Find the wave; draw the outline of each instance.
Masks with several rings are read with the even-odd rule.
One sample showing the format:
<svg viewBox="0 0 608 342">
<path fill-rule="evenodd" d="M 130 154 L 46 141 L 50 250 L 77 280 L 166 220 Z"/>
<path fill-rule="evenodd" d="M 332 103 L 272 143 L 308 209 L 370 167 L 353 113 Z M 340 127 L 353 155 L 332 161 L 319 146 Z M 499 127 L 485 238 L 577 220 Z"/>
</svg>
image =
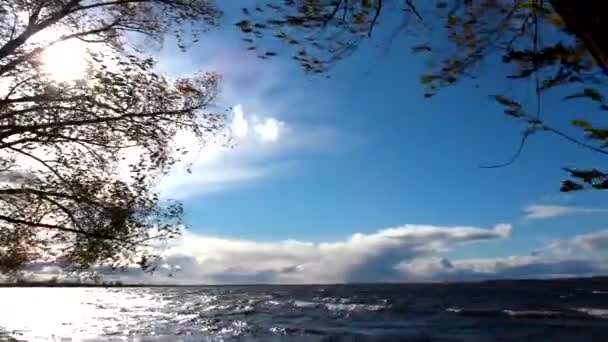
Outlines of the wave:
<svg viewBox="0 0 608 342">
<path fill-rule="evenodd" d="M 321 306 L 323 304 L 313 302 L 297 300 L 296 300 L 294 301 L 293 301 L 292 305 L 299 308 L 316 308 Z"/>
<path fill-rule="evenodd" d="M 502 312 L 508 315 L 513 317 L 528 318 L 549 318 L 558 316 L 563 313 L 557 311 L 541 310 L 502 310 Z"/>
<path fill-rule="evenodd" d="M 455 313 L 460 315 L 467 316 L 485 316 L 489 317 L 492 316 L 505 315 L 504 310 L 498 309 L 487 308 L 477 309 L 467 309 L 451 307 L 444 310 L 447 312 Z"/>
<path fill-rule="evenodd" d="M 605 319 L 608 319 L 608 309 L 592 308 L 576 308 L 573 310 L 580 312 L 581 312 L 593 317 Z"/>
<path fill-rule="evenodd" d="M 596 318 L 608 319 L 608 309 L 592 308 L 581 308 L 567 309 L 562 311 L 541 309 L 537 310 L 522 310 L 500 309 L 491 308 L 483 309 L 466 309 L 454 307 L 444 309 L 448 312 L 464 316 L 478 316 L 487 317 L 506 316 L 514 318 L 531 319 L 564 318 L 584 319 L 589 317 Z"/>
<path fill-rule="evenodd" d="M 200 315 L 207 317 L 213 316 L 236 315 L 243 315 L 250 314 L 255 312 L 254 306 L 250 305 L 210 305 L 201 309 L 199 312 Z"/>
<path fill-rule="evenodd" d="M 296 300 L 291 304 L 295 307 L 307 309 L 318 308 L 323 307 L 329 311 L 334 312 L 375 312 L 384 310 L 389 308 L 389 305 L 375 304 L 358 304 L 352 303 L 348 304 L 344 301 L 340 301 L 336 303 L 323 303 L 307 301 Z"/>
<path fill-rule="evenodd" d="M 243 306 L 238 306 L 231 311 L 231 314 L 249 314 L 255 312 L 255 310 L 253 306 L 249 305 L 245 305 Z"/>
<path fill-rule="evenodd" d="M 329 304 L 329 303 L 324 306 L 330 311 L 334 311 L 357 312 L 355 311 L 364 312 L 375 312 L 384 310 L 388 308 L 388 306 L 384 305 L 357 304 Z"/>
<path fill-rule="evenodd" d="M 281 305 L 282 303 L 282 302 L 274 300 L 269 300 L 265 302 L 266 305 L 275 306 Z"/>
</svg>

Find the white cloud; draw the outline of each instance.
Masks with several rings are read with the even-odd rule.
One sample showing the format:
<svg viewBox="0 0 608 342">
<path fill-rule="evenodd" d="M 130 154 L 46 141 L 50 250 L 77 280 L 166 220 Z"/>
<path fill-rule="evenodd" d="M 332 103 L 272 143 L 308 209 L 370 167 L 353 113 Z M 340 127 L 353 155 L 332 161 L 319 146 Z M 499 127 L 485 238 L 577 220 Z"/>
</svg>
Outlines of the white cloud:
<svg viewBox="0 0 608 342">
<path fill-rule="evenodd" d="M 489 258 L 449 259 L 448 252 L 460 248 L 471 248 L 463 245 L 473 243 L 479 244 L 509 238 L 512 229 L 510 225 L 499 224 L 492 228 L 407 225 L 379 230 L 374 233 L 356 233 L 343 240 L 316 243 L 291 240 L 272 242 L 219 238 L 188 232 L 162 250 L 165 264 L 152 276 L 143 274 L 137 267 L 127 268 L 125 272 L 117 273 L 106 268 L 97 269 L 108 280 L 120 280 L 131 283 L 225 284 L 234 283 L 329 283 L 374 282 L 465 281 L 489 279 L 522 278 L 544 278 L 603 275 L 608 274 L 608 229 L 551 242 L 531 254 Z M 46 264 L 31 265 L 27 274 L 48 278 L 62 273 Z"/>
<path fill-rule="evenodd" d="M 284 125 L 284 123 L 274 118 L 266 118 L 263 122 L 254 126 L 254 129 L 258 135 L 261 141 L 266 142 L 275 142 L 278 140 L 281 130 Z"/>
<path fill-rule="evenodd" d="M 608 209 L 600 208 L 590 208 L 569 206 L 547 205 L 531 205 L 525 208 L 526 218 L 529 219 L 544 219 L 551 218 L 568 215 L 577 214 L 606 213 L 608 213 Z"/>
<path fill-rule="evenodd" d="M 539 250 L 529 255 L 516 255 L 498 258 L 482 258 L 451 260 L 443 259 L 438 257 L 420 258 L 398 265 L 399 269 L 411 277 L 427 280 L 470 280 L 516 278 L 548 278 L 604 275 L 608 274 L 608 230 L 602 230 L 587 234 L 578 235 L 570 239 L 557 240 L 550 243 Z"/>
<path fill-rule="evenodd" d="M 602 230 L 596 232 L 577 236 L 573 242 L 581 246 L 587 250 L 595 253 L 604 252 L 608 252 L 608 230 Z"/>
<path fill-rule="evenodd" d="M 491 229 L 472 227 L 444 227 L 420 225 L 404 225 L 399 227 L 383 229 L 373 233 L 356 233 L 344 240 L 315 243 L 290 240 L 277 242 L 262 242 L 258 241 L 216 238 L 187 232 L 164 252 L 166 262 L 180 269 L 173 278 L 164 278 L 162 274 L 149 278 L 142 278 L 139 272 L 134 271 L 126 281 L 161 281 L 185 283 L 321 283 L 400 281 L 414 281 L 422 278 L 413 273 L 407 275 L 399 266 L 410 261 L 428 257 L 434 257 L 464 243 L 477 242 L 507 238 L 512 230 L 510 225 L 500 224 Z M 449 260 L 442 263 L 447 266 Z"/>
<path fill-rule="evenodd" d="M 234 136 L 238 138 L 242 138 L 247 136 L 249 129 L 249 125 L 247 120 L 245 120 L 242 105 L 239 104 L 234 107 L 233 114 L 234 112 L 233 118 L 231 124 L 231 129 Z"/>
<path fill-rule="evenodd" d="M 193 134 L 185 132 L 179 134 L 174 143 L 178 147 L 185 148 L 190 151 L 185 155 L 180 156 L 181 162 L 176 165 L 170 173 L 161 180 L 158 188 L 164 196 L 181 199 L 194 195 L 223 190 L 246 182 L 250 182 L 267 176 L 279 169 L 293 160 L 293 154 L 306 146 L 300 142 L 307 141 L 303 137 L 313 138 L 319 131 L 313 130 L 301 133 L 297 128 L 293 129 L 284 122 L 273 117 L 267 117 L 252 113 L 248 113 L 247 108 L 240 104 L 234 107 L 227 129 L 226 136 L 230 136 L 230 141 L 220 141 L 208 144 L 202 148 L 196 148 L 198 142 Z"/>
<path fill-rule="evenodd" d="M 578 235 L 571 239 L 567 240 L 556 240 L 551 242 L 546 249 L 555 258 L 563 259 L 574 258 L 595 258 L 600 256 L 604 256 L 608 257 L 608 230 L 600 230 L 590 233 Z"/>
<path fill-rule="evenodd" d="M 176 165 L 170 174 L 161 181 L 158 188 L 164 196 L 181 199 L 192 196 L 231 189 L 241 185 L 262 179 L 297 162 L 297 153 L 304 149 L 319 148 L 310 142 L 323 145 L 326 151 L 334 130 L 322 127 L 305 127 L 288 118 L 299 98 L 306 96 L 306 92 L 299 88 L 295 91 L 284 91 L 279 95 L 273 94 L 285 79 L 281 69 L 274 63 L 268 63 L 256 58 L 244 58 L 241 49 L 235 50 L 220 39 L 216 43 L 213 52 L 207 49 L 186 55 L 174 56 L 173 51 L 159 57 L 161 69 L 173 76 L 187 76 L 199 70 L 212 70 L 222 75 L 222 87 L 216 106 L 220 108 L 233 107 L 225 132 L 221 132 L 219 141 L 211 142 L 201 149 L 197 151 L 195 138 L 187 134 L 181 134 L 178 138 L 177 144 L 195 150 L 187 155 L 183 163 Z M 220 138 L 223 136 L 229 137 L 230 141 Z"/>
</svg>

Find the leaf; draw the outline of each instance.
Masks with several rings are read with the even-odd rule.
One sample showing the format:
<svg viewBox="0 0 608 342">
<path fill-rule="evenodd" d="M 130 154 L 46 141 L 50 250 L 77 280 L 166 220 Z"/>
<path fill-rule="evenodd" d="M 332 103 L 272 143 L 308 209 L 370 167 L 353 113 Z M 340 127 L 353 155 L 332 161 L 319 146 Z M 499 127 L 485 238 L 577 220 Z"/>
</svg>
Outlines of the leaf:
<svg viewBox="0 0 608 342">
<path fill-rule="evenodd" d="M 242 32 L 246 33 L 250 33 L 254 30 L 253 29 L 251 22 L 248 20 L 241 20 L 234 25 L 238 26 L 241 30 Z"/>
<path fill-rule="evenodd" d="M 603 97 L 597 90 L 589 88 L 585 88 L 583 92 L 577 93 L 564 97 L 564 100 L 576 99 L 577 98 L 588 98 L 596 102 L 603 102 Z"/>
<path fill-rule="evenodd" d="M 549 21 L 555 26 L 561 28 L 565 27 L 565 23 L 562 17 L 558 14 L 554 14 L 549 17 Z"/>
<path fill-rule="evenodd" d="M 420 78 L 420 82 L 423 84 L 428 84 L 439 78 L 437 75 L 427 74 L 422 74 Z"/>
<path fill-rule="evenodd" d="M 584 91 L 584 95 L 594 101 L 599 102 L 603 102 L 603 97 L 597 90 L 589 88 L 586 88 Z"/>
<path fill-rule="evenodd" d="M 411 48 L 412 53 L 419 53 L 430 52 L 432 51 L 431 47 L 427 44 L 420 44 L 422 45 L 418 45 Z"/>
<path fill-rule="evenodd" d="M 530 76 L 536 70 L 532 68 L 530 69 L 526 69 L 521 71 L 519 74 L 515 75 L 508 75 L 507 78 L 511 79 L 526 78 Z"/>
<path fill-rule="evenodd" d="M 583 186 L 579 184 L 569 180 L 564 180 L 566 181 L 562 181 L 560 191 L 564 192 L 568 192 L 582 190 L 583 188 Z"/>
<path fill-rule="evenodd" d="M 500 104 L 507 106 L 520 107 L 522 106 L 517 102 L 503 95 L 494 95 L 490 97 L 492 97 Z"/>
<path fill-rule="evenodd" d="M 585 129 L 591 128 L 591 124 L 588 122 L 584 120 L 578 119 L 572 120 L 572 125 Z"/>
<path fill-rule="evenodd" d="M 592 187 L 599 190 L 607 190 L 608 188 L 608 179 L 607 179 L 603 181 L 602 182 L 593 184 Z"/>
<path fill-rule="evenodd" d="M 568 168 L 564 168 L 564 170 L 570 173 L 572 177 L 581 179 L 584 182 L 590 184 L 595 180 L 604 178 L 608 177 L 608 175 L 607 174 L 596 169 L 584 170 L 580 170 Z"/>
<path fill-rule="evenodd" d="M 604 141 L 608 140 L 608 129 L 590 128 L 592 127 L 585 129 L 585 131 L 587 134 L 588 138 L 598 140 L 604 140 Z"/>
<path fill-rule="evenodd" d="M 520 117 L 522 117 L 526 114 L 519 108 L 510 108 L 503 111 L 507 114 L 507 115 L 519 118 Z"/>
</svg>

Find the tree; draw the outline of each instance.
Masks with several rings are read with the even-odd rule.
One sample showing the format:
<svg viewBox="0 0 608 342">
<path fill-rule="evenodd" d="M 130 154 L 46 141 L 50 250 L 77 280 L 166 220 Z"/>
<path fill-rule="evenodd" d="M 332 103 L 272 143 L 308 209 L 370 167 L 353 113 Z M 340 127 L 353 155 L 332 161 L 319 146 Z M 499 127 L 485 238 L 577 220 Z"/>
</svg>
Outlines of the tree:
<svg viewBox="0 0 608 342">
<path fill-rule="evenodd" d="M 380 25 L 383 16 L 404 13 L 401 20 L 387 20 L 393 27 L 392 40 L 407 30 L 414 32 L 419 42 L 410 48 L 412 54 L 425 56 L 431 61 L 429 70 L 419 77 L 425 89 L 425 97 L 432 97 L 442 88 L 455 85 L 464 78 L 474 78 L 479 66 L 486 62 L 496 62 L 510 65 L 514 71 L 506 75 L 507 79 L 517 82 L 530 81 L 535 84 L 536 106 L 527 109 L 518 101 L 504 94 L 495 94 L 490 97 L 503 106 L 505 114 L 525 123 L 520 143 L 513 156 L 503 163 L 486 166 L 492 168 L 508 166 L 518 158 L 530 136 L 539 132 L 548 132 L 603 155 L 608 155 L 608 129 L 581 119 L 572 120 L 573 126 L 583 131 L 583 137 L 579 138 L 554 127 L 541 116 L 541 103 L 543 95 L 556 88 L 568 89 L 574 85 L 585 89 L 564 98 L 564 100 L 586 99 L 595 102 L 599 110 L 608 111 L 608 104 L 599 89 L 606 85 L 608 70 L 608 40 L 605 33 L 608 28 L 608 4 L 604 1 L 583 0 L 576 2 L 561 0 L 450 0 L 424 1 L 406 0 L 394 1 L 372 0 L 289 0 L 281 3 L 267 2 L 254 8 L 243 8 L 243 20 L 237 23 L 251 50 L 258 50 L 260 58 L 268 58 L 278 55 L 273 51 L 264 50 L 265 39 L 271 37 L 295 48 L 293 59 L 301 65 L 306 72 L 316 74 L 323 73 L 355 50 L 364 40 L 372 38 L 374 30 Z M 594 168 L 583 169 L 565 168 L 572 179 L 562 182 L 561 191 L 574 191 L 589 187 L 597 189 L 608 189 L 608 173 Z"/>
<path fill-rule="evenodd" d="M 179 203 L 161 199 L 154 191 L 154 184 L 176 161 L 181 150 L 171 143 L 175 135 L 184 132 L 194 133 L 202 145 L 223 126 L 223 115 L 207 112 L 218 88 L 218 75 L 206 74 L 174 80 L 155 71 L 155 63 L 144 48 L 154 42 L 161 43 L 167 33 L 175 36 L 179 47 L 184 48 L 203 31 L 215 25 L 221 13 L 207 0 L 0 0 L 0 273 L 11 273 L 30 262 L 40 261 L 57 263 L 73 270 L 86 270 L 101 263 L 119 267 L 138 261 L 143 268 L 149 268 L 153 259 L 145 242 L 154 239 L 168 239 L 178 235 L 182 211 Z M 57 80 L 45 67 L 44 52 L 66 42 L 74 42 L 87 47 L 87 65 L 83 75 L 75 80 Z"/>
</svg>

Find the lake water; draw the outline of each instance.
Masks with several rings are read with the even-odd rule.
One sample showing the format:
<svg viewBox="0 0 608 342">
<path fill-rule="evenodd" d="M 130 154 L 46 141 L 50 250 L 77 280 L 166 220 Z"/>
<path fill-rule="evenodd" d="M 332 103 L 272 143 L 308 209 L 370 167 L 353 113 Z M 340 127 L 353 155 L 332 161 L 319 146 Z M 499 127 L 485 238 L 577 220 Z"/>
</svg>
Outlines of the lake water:
<svg viewBox="0 0 608 342">
<path fill-rule="evenodd" d="M 0 288 L 0 339 L 34 341 L 337 341 L 608 341 L 608 288 L 599 283 L 546 283 L 514 283 L 435 285 L 269 286 L 167 287 L 133 288 Z"/>
</svg>

